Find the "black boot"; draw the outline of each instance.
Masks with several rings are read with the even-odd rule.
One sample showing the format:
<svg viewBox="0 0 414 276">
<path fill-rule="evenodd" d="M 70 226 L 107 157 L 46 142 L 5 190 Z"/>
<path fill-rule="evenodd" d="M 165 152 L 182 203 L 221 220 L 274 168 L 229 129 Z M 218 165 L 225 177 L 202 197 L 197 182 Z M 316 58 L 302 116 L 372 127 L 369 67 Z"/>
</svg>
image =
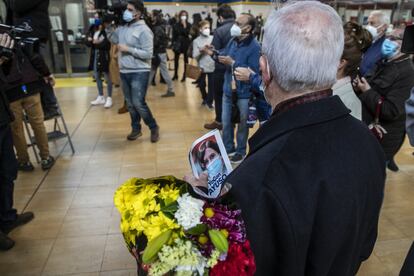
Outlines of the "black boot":
<svg viewBox="0 0 414 276">
<path fill-rule="evenodd" d="M 178 75 L 175 74 L 172 79 L 173 81 L 178 80 Z"/>
<path fill-rule="evenodd" d="M 0 232 L 0 249 L 1 251 L 5 251 L 11 249 L 14 245 L 16 243 L 5 234 L 1 231 Z"/>
<path fill-rule="evenodd" d="M 11 222 L 0 226 L 2 232 L 7 235 L 9 233 L 14 229 L 18 227 L 28 223 L 29 222 L 34 218 L 34 214 L 31 212 L 24 212 L 26 213 L 18 214 L 16 220 L 15 220 Z"/>
<path fill-rule="evenodd" d="M 399 168 L 395 162 L 393 158 L 387 162 L 387 168 L 390 170 L 394 172 L 398 172 L 399 170 Z"/>
</svg>

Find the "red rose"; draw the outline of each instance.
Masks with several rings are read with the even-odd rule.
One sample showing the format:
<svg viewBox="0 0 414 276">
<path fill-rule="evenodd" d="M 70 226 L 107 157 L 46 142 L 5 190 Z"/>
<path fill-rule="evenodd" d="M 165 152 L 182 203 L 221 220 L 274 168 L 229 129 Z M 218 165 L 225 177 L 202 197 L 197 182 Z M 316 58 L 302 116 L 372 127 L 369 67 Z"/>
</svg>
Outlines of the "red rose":
<svg viewBox="0 0 414 276">
<path fill-rule="evenodd" d="M 225 261 L 219 261 L 216 266 L 211 269 L 209 275 L 212 276 L 234 275 L 243 276 L 253 276 L 256 270 L 256 266 L 253 254 L 251 250 L 249 241 L 245 241 L 244 243 L 230 243 L 227 257 Z"/>
</svg>

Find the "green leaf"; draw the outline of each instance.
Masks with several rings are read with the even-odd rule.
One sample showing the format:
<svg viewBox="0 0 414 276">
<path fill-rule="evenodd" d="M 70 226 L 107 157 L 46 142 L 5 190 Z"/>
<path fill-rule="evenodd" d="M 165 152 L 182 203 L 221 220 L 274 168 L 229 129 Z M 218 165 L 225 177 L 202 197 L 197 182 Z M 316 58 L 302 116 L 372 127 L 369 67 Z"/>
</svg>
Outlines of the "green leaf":
<svg viewBox="0 0 414 276">
<path fill-rule="evenodd" d="M 228 244 L 227 238 L 225 237 L 223 233 L 217 230 L 209 230 L 208 233 L 211 241 L 216 248 L 218 250 L 222 253 L 227 253 L 229 245 Z"/>
<path fill-rule="evenodd" d="M 200 235 L 206 232 L 207 230 L 207 226 L 204 224 L 199 224 L 194 227 L 187 230 L 186 233 L 190 234 L 191 235 Z"/>
<path fill-rule="evenodd" d="M 179 202 L 174 202 L 166 206 L 162 207 L 161 206 L 161 211 L 164 213 L 169 213 L 173 214 L 177 211 L 179 206 L 178 203 Z"/>
<path fill-rule="evenodd" d="M 143 263 L 148 264 L 152 263 L 153 262 L 157 259 L 157 255 L 158 253 L 161 249 L 170 239 L 172 235 L 172 230 L 169 230 L 162 233 L 158 236 L 149 242 L 147 246 L 144 251 L 142 259 Z"/>
</svg>

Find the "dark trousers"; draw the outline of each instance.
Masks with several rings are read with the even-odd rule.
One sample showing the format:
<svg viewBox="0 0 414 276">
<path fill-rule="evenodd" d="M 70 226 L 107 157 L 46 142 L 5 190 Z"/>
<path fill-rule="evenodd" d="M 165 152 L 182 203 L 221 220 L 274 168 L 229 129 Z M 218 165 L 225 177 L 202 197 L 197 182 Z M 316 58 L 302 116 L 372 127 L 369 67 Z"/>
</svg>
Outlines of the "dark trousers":
<svg viewBox="0 0 414 276">
<path fill-rule="evenodd" d="M 16 211 L 13 207 L 13 201 L 14 181 L 17 177 L 17 161 L 14 153 L 13 146 L 12 133 L 9 125 L 4 126 L 0 126 L 0 226 L 5 223 L 13 221 L 17 218 Z"/>
<path fill-rule="evenodd" d="M 188 57 L 186 51 L 185 53 L 173 52 L 175 53 L 174 58 L 174 77 L 178 77 L 179 59 L 181 54 L 185 55 L 184 56 L 184 69 L 183 78 L 185 78 L 185 65 L 188 64 Z"/>
<path fill-rule="evenodd" d="M 44 83 L 44 84 L 41 91 L 41 101 L 43 110 L 45 115 L 56 112 L 57 108 L 57 99 L 56 97 L 52 86 L 46 83 Z M 39 52 L 39 53 L 45 60 L 46 61 L 47 60 L 48 50 L 47 45 L 44 43 L 40 43 Z M 48 63 L 49 69 L 50 70 L 51 70 L 50 63 L 51 62 Z"/>
<path fill-rule="evenodd" d="M 216 117 L 215 121 L 219 122 L 220 124 L 222 121 L 222 108 L 223 92 L 224 76 L 224 72 L 220 71 L 215 71 L 215 72 L 211 74 L 212 94 L 213 92 L 215 104 L 215 113 Z"/>
<path fill-rule="evenodd" d="M 212 73 L 202 73 L 200 76 L 199 80 L 198 78 L 198 83 L 202 97 L 203 100 L 206 104 L 211 105 L 212 105 L 213 101 L 212 84 Z M 206 88 L 207 84 L 208 86 L 206 90 Z M 207 82 L 206 80 L 207 77 Z"/>
</svg>

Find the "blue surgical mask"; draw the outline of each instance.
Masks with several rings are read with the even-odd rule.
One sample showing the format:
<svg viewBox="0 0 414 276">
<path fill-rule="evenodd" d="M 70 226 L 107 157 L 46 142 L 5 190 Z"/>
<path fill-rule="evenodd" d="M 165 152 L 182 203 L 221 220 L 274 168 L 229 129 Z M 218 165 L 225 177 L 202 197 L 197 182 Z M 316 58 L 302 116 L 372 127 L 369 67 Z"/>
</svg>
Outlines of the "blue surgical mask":
<svg viewBox="0 0 414 276">
<path fill-rule="evenodd" d="M 208 175 L 209 179 L 211 179 L 217 175 L 222 172 L 223 164 L 223 162 L 221 158 L 220 157 L 216 157 L 207 167 Z"/>
<path fill-rule="evenodd" d="M 388 59 L 393 58 L 398 52 L 398 44 L 394 42 L 389 39 L 385 39 L 382 45 L 381 52 L 383 58 Z"/>
<path fill-rule="evenodd" d="M 123 14 L 123 20 L 128 23 L 132 21 L 134 18 L 134 16 L 132 12 L 128 10 L 125 10 Z"/>
</svg>

